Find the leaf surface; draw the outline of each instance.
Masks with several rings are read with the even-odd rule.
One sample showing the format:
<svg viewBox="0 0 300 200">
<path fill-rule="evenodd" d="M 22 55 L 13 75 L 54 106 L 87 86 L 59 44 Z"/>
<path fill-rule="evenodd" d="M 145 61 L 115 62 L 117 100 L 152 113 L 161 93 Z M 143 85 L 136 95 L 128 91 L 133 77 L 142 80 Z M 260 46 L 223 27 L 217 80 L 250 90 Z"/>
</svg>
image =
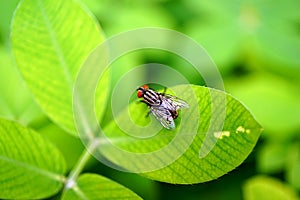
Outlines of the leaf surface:
<svg viewBox="0 0 300 200">
<path fill-rule="evenodd" d="M 75 186 L 70 189 L 66 190 L 64 194 L 63 195 L 63 200 L 88 199 L 92 200 L 103 199 L 130 199 L 134 200 L 141 199 L 140 197 L 133 192 L 126 188 L 113 181 L 99 175 L 93 174 L 82 174 L 78 179 L 76 186 Z"/>
<path fill-rule="evenodd" d="M 262 199 L 269 200 L 298 200 L 297 193 L 292 188 L 276 179 L 265 176 L 259 175 L 261 176 L 256 176 L 248 180 L 244 186 L 243 189 L 244 196 L 245 200 L 258 200 Z"/>
<path fill-rule="evenodd" d="M 14 122 L 2 119 L 0 119 L 0 175 L 0 198 L 9 199 L 32 199 L 49 197 L 57 192 L 62 188 L 66 166 L 64 158 L 54 145 L 37 133 Z"/>
<path fill-rule="evenodd" d="M 243 162 L 253 149 L 262 130 L 262 128 L 247 109 L 240 102 L 224 92 L 199 86 L 183 85 L 179 85 L 170 89 L 177 91 L 176 96 L 188 102 L 191 108 L 181 110 L 179 118 L 175 120 L 177 129 L 171 131 L 163 128 L 156 120 L 151 117 L 146 117 L 149 108 L 144 104 L 135 102 L 117 116 L 103 131 L 108 139 L 100 138 L 99 152 L 117 166 L 129 171 L 134 171 L 152 179 L 170 183 L 190 184 L 203 182 L 215 179 L 227 173 L 237 167 Z M 197 99 L 192 99 L 194 94 Z"/>
<path fill-rule="evenodd" d="M 24 125 L 27 125 L 39 119 L 44 117 L 44 114 L 33 99 L 29 91 L 25 86 L 24 82 L 21 78 L 17 68 L 13 64 L 11 57 L 6 48 L 0 47 L 0 116 L 16 121 Z"/>
<path fill-rule="evenodd" d="M 53 1 L 47 0 L 23 0 L 18 7 L 15 13 L 12 26 L 12 34 L 11 38 L 14 55 L 18 66 L 29 88 L 37 101 L 50 118 L 71 133 L 75 133 L 74 119 L 72 109 L 72 98 L 73 86 L 79 69 L 85 59 L 92 49 L 98 45 L 103 39 L 98 25 L 90 13 L 86 10 L 75 0 L 66 0 Z M 97 111 L 102 114 L 103 104 L 105 98 L 106 90 L 102 90 L 97 94 L 99 106 Z"/>
</svg>

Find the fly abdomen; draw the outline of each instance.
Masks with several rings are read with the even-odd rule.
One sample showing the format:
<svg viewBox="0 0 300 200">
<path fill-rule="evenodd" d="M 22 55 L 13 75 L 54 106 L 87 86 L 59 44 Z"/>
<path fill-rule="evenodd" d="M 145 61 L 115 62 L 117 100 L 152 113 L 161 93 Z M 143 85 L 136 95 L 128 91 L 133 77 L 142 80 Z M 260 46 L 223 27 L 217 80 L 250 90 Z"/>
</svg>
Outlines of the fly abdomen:
<svg viewBox="0 0 300 200">
<path fill-rule="evenodd" d="M 178 111 L 176 110 L 169 110 L 171 114 L 173 119 L 176 119 L 178 116 Z"/>
</svg>

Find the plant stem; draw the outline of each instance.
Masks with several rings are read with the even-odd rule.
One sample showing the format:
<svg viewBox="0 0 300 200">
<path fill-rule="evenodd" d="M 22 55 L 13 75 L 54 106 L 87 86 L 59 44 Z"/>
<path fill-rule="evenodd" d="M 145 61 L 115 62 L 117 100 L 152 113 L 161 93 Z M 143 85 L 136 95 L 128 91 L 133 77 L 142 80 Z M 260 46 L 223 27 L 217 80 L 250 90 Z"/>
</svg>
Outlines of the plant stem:
<svg viewBox="0 0 300 200">
<path fill-rule="evenodd" d="M 65 186 L 65 190 L 69 189 L 75 186 L 76 185 L 76 181 L 79 175 L 82 171 L 84 167 L 89 159 L 91 155 L 98 145 L 98 142 L 91 142 L 83 152 L 77 162 L 73 169 L 71 171 L 66 181 Z"/>
</svg>

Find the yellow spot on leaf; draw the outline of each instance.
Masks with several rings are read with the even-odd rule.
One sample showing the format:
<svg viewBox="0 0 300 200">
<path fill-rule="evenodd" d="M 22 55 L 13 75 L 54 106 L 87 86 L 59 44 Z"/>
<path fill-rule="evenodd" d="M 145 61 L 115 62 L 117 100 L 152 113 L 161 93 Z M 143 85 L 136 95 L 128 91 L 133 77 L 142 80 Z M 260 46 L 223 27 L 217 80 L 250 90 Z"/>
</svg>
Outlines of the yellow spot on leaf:
<svg viewBox="0 0 300 200">
<path fill-rule="evenodd" d="M 236 133 L 240 132 L 244 133 L 245 132 L 245 128 L 241 126 L 240 126 L 236 129 Z"/>
<path fill-rule="evenodd" d="M 221 139 L 225 136 L 228 137 L 230 136 L 230 132 L 228 131 L 222 131 L 218 132 L 215 132 L 214 135 L 216 138 Z"/>
<path fill-rule="evenodd" d="M 236 129 L 236 133 L 246 133 L 248 134 L 252 131 L 249 129 L 245 129 L 244 127 L 240 126 Z"/>
</svg>

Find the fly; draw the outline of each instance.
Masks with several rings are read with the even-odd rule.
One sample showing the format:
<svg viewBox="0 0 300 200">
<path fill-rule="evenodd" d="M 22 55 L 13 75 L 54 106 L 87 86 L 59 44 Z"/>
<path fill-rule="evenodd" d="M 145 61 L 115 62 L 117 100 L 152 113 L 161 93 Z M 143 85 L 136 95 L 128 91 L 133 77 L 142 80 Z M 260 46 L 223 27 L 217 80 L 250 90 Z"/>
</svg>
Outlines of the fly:
<svg viewBox="0 0 300 200">
<path fill-rule="evenodd" d="M 137 94 L 138 98 L 144 98 L 140 101 L 148 105 L 149 109 L 150 109 L 149 113 L 152 113 L 155 117 L 161 124 L 161 125 L 167 129 L 174 129 L 175 127 L 174 118 L 175 120 L 178 116 L 178 110 L 182 108 L 189 108 L 189 106 L 185 101 L 178 98 L 174 96 L 163 93 L 158 92 L 152 89 L 147 85 L 144 85 L 137 89 Z"/>
</svg>

